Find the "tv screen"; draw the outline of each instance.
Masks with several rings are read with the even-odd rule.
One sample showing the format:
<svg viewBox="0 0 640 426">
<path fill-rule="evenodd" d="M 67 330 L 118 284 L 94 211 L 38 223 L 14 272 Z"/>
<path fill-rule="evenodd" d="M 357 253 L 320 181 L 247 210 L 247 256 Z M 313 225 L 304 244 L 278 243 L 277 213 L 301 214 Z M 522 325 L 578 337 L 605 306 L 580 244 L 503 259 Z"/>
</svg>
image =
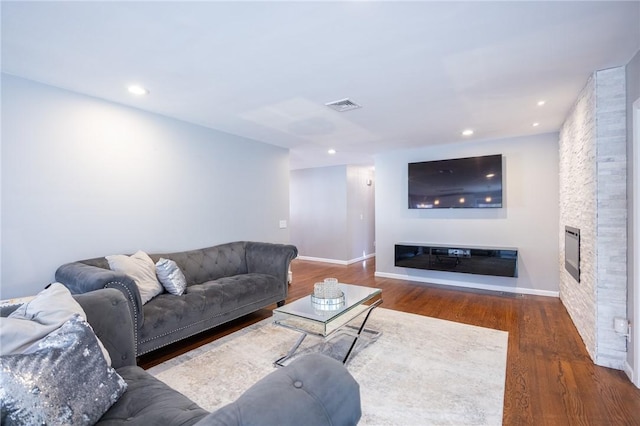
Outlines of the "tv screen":
<svg viewBox="0 0 640 426">
<path fill-rule="evenodd" d="M 462 208 L 502 208 L 502 154 L 494 155 L 444 160 L 409 163 L 408 168 L 408 208 L 413 209 Z"/>
</svg>

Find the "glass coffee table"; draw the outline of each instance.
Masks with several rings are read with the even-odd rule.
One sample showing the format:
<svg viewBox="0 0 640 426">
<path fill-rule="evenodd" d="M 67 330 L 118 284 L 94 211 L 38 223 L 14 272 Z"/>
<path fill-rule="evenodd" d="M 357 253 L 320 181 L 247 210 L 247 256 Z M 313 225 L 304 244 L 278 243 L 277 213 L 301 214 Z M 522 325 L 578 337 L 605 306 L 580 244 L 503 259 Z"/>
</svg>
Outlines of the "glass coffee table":
<svg viewBox="0 0 640 426">
<path fill-rule="evenodd" d="M 322 337 L 328 340 L 339 332 L 349 334 L 354 338 L 342 362 L 346 364 L 358 340 L 364 331 L 371 334 L 375 339 L 381 333 L 365 329 L 366 323 L 373 309 L 382 303 L 382 289 L 340 283 L 338 286 L 344 295 L 344 302 L 337 304 L 323 304 L 313 303 L 311 295 L 304 297 L 293 302 L 274 309 L 273 314 L 274 324 L 297 331 L 302 334 L 287 354 L 275 361 L 275 366 L 284 366 L 286 361 L 293 356 L 308 334 Z M 359 327 L 351 325 L 353 321 L 363 316 L 365 317 Z"/>
</svg>

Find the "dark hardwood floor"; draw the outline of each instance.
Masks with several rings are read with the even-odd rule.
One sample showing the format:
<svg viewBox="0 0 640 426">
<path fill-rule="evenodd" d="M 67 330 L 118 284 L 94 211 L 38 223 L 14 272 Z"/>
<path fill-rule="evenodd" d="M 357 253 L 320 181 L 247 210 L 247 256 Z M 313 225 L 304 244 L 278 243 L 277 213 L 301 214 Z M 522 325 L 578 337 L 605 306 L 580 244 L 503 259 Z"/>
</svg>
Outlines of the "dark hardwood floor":
<svg viewBox="0 0 640 426">
<path fill-rule="evenodd" d="M 374 259 L 346 266 L 296 260 L 292 261 L 293 281 L 287 301 L 295 300 L 312 292 L 313 284 L 327 277 L 336 277 L 342 282 L 382 288 L 384 301 L 381 307 L 475 325 L 508 331 L 509 337 L 503 421 L 505 425 L 640 425 L 640 389 L 635 388 L 622 371 L 595 366 L 589 357 L 582 341 L 562 303 L 557 298 L 499 293 L 455 288 L 374 277 L 375 263 Z M 141 357 L 138 363 L 145 369 L 258 321 L 271 316 L 271 309 L 264 309 L 241 319 Z"/>
</svg>

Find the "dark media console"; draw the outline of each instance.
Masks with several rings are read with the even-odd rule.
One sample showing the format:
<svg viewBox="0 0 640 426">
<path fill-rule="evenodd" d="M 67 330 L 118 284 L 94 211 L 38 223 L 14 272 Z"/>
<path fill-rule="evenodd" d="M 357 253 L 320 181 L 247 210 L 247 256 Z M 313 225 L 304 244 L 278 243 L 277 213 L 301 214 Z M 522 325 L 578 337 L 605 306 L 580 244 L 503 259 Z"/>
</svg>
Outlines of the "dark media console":
<svg viewBox="0 0 640 426">
<path fill-rule="evenodd" d="M 517 277 L 517 249 L 513 248 L 461 247 L 454 246 L 406 244 L 395 244 L 395 266 L 420 269 L 475 274 L 510 277 Z"/>
</svg>

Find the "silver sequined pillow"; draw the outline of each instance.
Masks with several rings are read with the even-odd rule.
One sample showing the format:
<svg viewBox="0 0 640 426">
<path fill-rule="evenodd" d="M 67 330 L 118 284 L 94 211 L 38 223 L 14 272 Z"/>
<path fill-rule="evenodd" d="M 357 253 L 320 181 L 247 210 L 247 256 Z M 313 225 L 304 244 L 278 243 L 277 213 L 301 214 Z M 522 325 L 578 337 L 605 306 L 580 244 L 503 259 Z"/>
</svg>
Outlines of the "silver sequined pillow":
<svg viewBox="0 0 640 426">
<path fill-rule="evenodd" d="M 98 346 L 96 338 L 89 325 L 78 315 L 74 315 L 70 320 L 44 338 L 32 352 L 23 354 L 5 355 L 0 357 L 0 399 L 1 421 L 3 425 L 67 424 L 71 425 L 87 425 L 96 423 L 100 418 L 120 397 L 126 390 L 126 383 L 113 368 L 108 366 Z"/>
<path fill-rule="evenodd" d="M 183 295 L 187 285 L 185 276 L 177 265 L 175 261 L 168 259 L 160 258 L 156 265 L 156 274 L 160 282 L 169 293 L 176 295 Z"/>
</svg>

